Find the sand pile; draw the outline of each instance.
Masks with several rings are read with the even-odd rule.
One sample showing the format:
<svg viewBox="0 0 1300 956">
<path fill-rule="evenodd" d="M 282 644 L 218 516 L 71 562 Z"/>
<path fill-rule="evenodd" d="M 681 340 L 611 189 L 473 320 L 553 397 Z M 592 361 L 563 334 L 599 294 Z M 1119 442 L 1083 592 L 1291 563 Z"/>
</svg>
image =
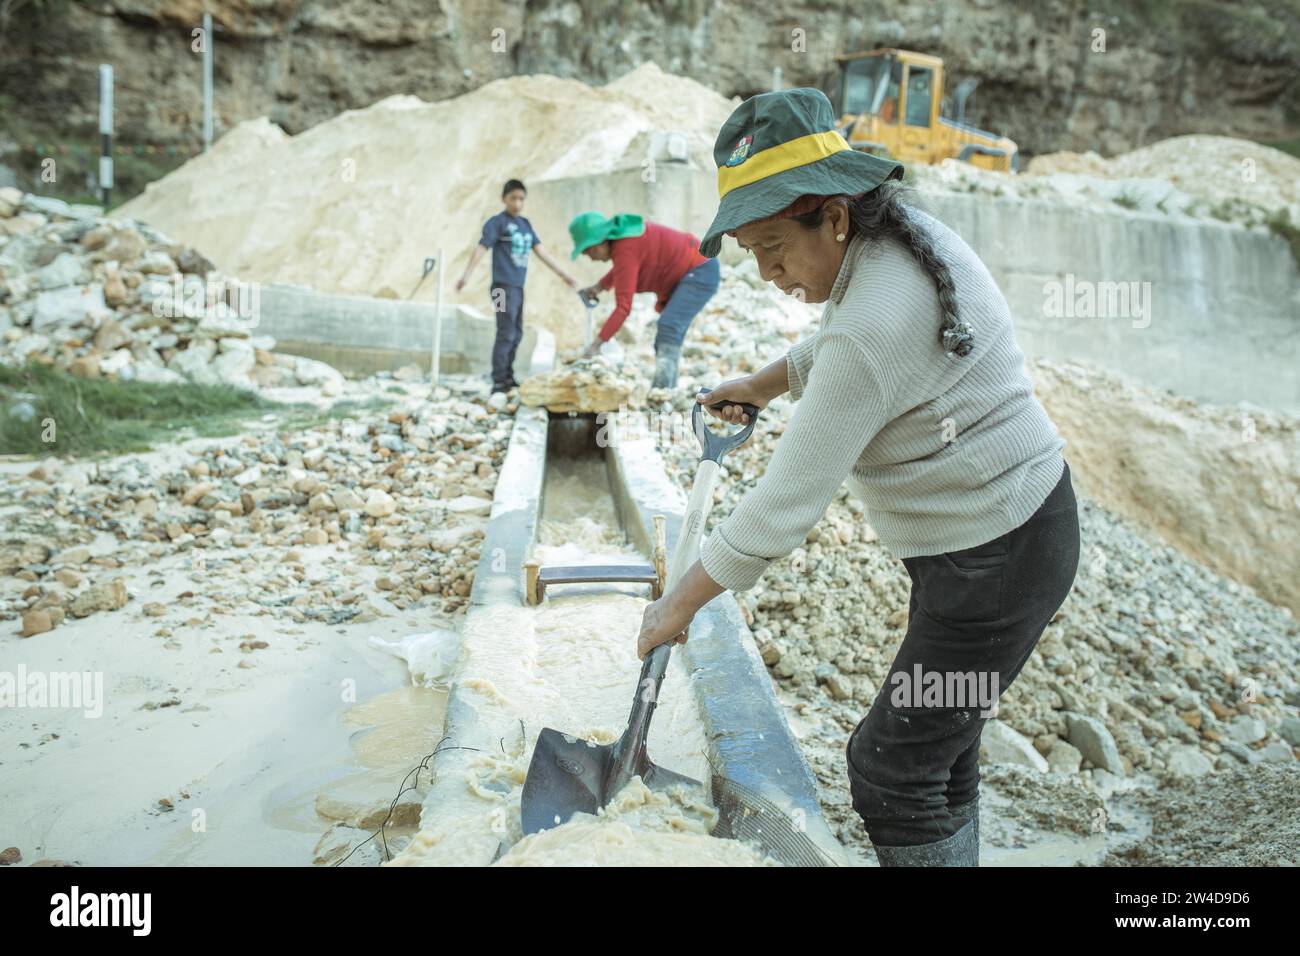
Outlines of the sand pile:
<svg viewBox="0 0 1300 956">
<path fill-rule="evenodd" d="M 1039 361 L 1031 369 L 1038 396 L 1068 443 L 1066 454 L 1074 470 L 1078 487 L 1111 510 L 1145 526 L 1205 566 L 1252 587 L 1266 599 L 1300 613 L 1300 589 L 1292 569 L 1300 527 L 1300 419 L 1260 409 L 1212 406 L 1158 391 L 1095 367 Z"/>
<path fill-rule="evenodd" d="M 445 294 L 449 297 L 488 216 L 500 211 L 500 188 L 507 178 L 522 178 L 537 196 L 545 179 L 590 174 L 641 163 L 653 130 L 685 133 L 694 163 L 712 170 L 712 138 L 731 110 L 731 102 L 691 80 L 666 75 L 651 63 L 601 88 L 547 75 L 507 77 L 451 100 L 427 103 L 413 96 L 392 96 L 362 110 L 346 112 L 293 138 L 263 119 L 243 123 L 220 140 L 209 153 L 195 158 L 122 207 L 120 215 L 138 218 L 199 248 L 223 270 L 251 280 L 305 284 L 327 292 L 373 295 L 387 288 L 405 297 L 419 278 L 422 260 L 442 246 L 449 257 Z M 542 263 L 534 261 L 528 286 L 528 318 L 546 324 L 547 314 L 572 305 L 572 294 Z M 565 260 L 570 249 L 565 220 L 532 220 L 545 244 Z M 487 311 L 488 267 L 482 264 L 461 299 Z M 428 281 L 418 298 L 431 301 L 436 285 Z"/>
<path fill-rule="evenodd" d="M 1296 798 L 1300 777 L 1300 764 L 1251 768 L 1237 768 L 1209 779 L 1165 778 L 1154 792 L 1140 791 L 1130 797 L 1152 816 L 1152 832 L 1149 838 L 1106 856 L 1104 866 L 1206 866 L 1235 867 L 1300 865 L 1300 798 Z M 1197 826 L 1188 826 L 1189 819 L 1196 819 Z"/>
</svg>

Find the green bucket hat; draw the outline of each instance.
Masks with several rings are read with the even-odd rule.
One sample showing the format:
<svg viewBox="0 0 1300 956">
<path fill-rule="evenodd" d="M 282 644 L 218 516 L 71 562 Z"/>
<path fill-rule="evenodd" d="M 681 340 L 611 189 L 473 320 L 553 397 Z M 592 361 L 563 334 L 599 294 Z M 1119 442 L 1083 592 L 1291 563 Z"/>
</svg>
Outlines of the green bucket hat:
<svg viewBox="0 0 1300 956">
<path fill-rule="evenodd" d="M 571 259 L 575 259 L 586 249 L 608 239 L 619 239 L 644 234 L 645 226 L 642 216 L 632 214 L 620 214 L 608 219 L 597 212 L 590 211 L 576 216 L 569 225 L 569 231 L 574 244 Z"/>
<path fill-rule="evenodd" d="M 821 91 L 809 88 L 797 88 L 753 96 L 738 106 L 721 129 L 715 143 L 714 158 L 718 168 L 719 209 L 699 248 L 703 256 L 714 257 L 719 253 L 723 234 L 781 211 L 803 195 L 854 195 L 872 190 L 889 179 L 902 178 L 903 164 L 852 149 L 837 130 L 832 105 Z"/>
</svg>

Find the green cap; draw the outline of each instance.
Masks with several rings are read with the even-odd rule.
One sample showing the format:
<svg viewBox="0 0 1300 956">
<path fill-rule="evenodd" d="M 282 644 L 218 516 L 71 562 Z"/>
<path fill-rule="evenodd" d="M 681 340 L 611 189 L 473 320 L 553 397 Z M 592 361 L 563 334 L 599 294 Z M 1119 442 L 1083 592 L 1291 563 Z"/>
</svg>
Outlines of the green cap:
<svg viewBox="0 0 1300 956">
<path fill-rule="evenodd" d="M 576 259 L 582 251 L 607 239 L 617 239 L 644 234 L 645 225 L 641 216 L 630 214 L 620 214 L 608 219 L 597 212 L 590 211 L 576 216 L 569 225 L 569 231 L 574 243 L 571 259 Z"/>
<path fill-rule="evenodd" d="M 854 195 L 872 190 L 888 179 L 902 178 L 903 164 L 852 149 L 837 130 L 832 106 L 821 90 L 797 88 L 753 96 L 738 106 L 721 129 L 715 143 L 714 158 L 718 168 L 719 209 L 699 248 L 702 254 L 712 258 L 720 252 L 722 235 L 746 224 L 776 214 L 804 195 Z"/>
</svg>

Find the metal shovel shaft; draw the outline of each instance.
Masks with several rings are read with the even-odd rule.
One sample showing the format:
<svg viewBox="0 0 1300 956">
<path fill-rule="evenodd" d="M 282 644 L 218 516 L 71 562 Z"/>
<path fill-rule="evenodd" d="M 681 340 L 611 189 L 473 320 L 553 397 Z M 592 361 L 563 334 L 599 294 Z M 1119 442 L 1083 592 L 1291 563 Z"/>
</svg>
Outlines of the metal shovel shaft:
<svg viewBox="0 0 1300 956">
<path fill-rule="evenodd" d="M 616 759 L 609 790 L 611 794 L 616 793 L 642 770 L 650 724 L 671 654 L 672 641 L 656 646 L 647 656 L 643 664 L 627 727 L 616 747 Z M 668 570 L 665 592 L 681 577 L 695 560 L 706 519 L 713 500 L 713 492 L 719 468 L 717 461 L 705 459 L 699 464 Z"/>
</svg>

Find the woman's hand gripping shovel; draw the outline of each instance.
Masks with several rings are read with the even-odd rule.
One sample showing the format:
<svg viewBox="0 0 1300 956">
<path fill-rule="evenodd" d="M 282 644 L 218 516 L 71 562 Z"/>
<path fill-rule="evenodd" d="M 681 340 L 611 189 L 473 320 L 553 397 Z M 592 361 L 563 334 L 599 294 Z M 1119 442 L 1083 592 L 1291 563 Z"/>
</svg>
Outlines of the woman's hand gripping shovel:
<svg viewBox="0 0 1300 956">
<path fill-rule="evenodd" d="M 521 801 L 521 823 L 525 835 L 558 826 L 580 812 L 594 814 L 617 795 L 638 774 L 648 788 L 662 790 L 679 784 L 705 788 L 703 783 L 654 764 L 648 756 L 646 745 L 652 717 L 671 653 L 672 641 L 656 646 L 643 663 L 626 730 L 616 742 L 600 746 L 550 728 L 543 729 L 538 738 L 524 784 Z M 740 404 L 750 423 L 732 435 L 717 435 L 705 425 L 702 404 L 693 402 L 692 425 L 703 450 L 673 554 L 664 591 L 684 574 L 696 557 L 712 498 L 721 458 L 751 437 L 760 409 L 747 403 L 716 403 L 715 409 L 727 404 Z"/>
</svg>

